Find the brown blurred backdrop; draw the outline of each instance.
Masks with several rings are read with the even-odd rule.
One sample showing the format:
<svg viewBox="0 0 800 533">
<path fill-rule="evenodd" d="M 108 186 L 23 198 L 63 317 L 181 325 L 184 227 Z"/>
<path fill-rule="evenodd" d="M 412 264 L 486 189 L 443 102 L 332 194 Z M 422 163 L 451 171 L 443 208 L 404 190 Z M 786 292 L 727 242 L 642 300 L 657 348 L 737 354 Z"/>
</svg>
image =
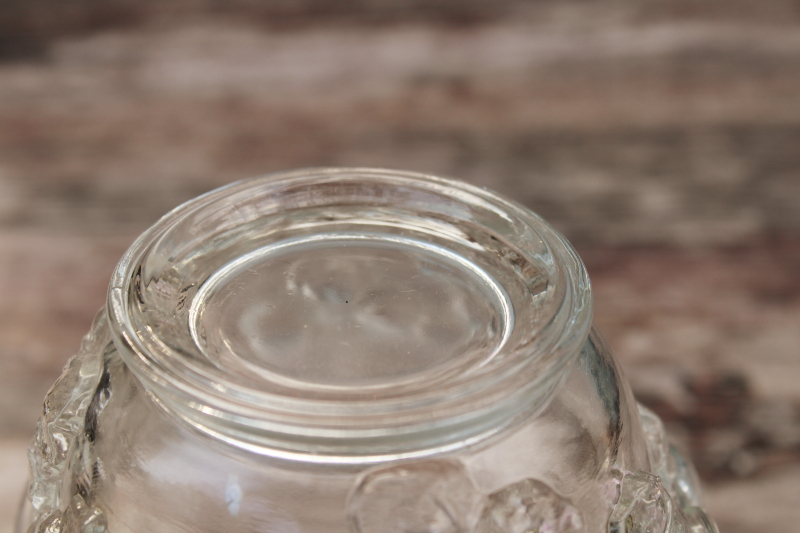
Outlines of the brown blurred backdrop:
<svg viewBox="0 0 800 533">
<path fill-rule="evenodd" d="M 565 233 L 584 258 L 596 289 L 596 320 L 618 355 L 639 397 L 664 417 L 675 439 L 693 456 L 706 482 L 709 506 L 724 533 L 793 533 L 800 522 L 800 79 L 800 4 L 795 0 L 601 0 L 593 2 L 565 0 L 161 0 L 4 0 L 0 5 L 0 532 L 7 531 L 25 473 L 24 453 L 45 393 L 102 304 L 112 266 L 135 237 L 167 210 L 196 195 L 236 179 L 297 167 L 329 165 L 396 167 L 453 176 L 487 186 L 527 204 Z"/>
</svg>

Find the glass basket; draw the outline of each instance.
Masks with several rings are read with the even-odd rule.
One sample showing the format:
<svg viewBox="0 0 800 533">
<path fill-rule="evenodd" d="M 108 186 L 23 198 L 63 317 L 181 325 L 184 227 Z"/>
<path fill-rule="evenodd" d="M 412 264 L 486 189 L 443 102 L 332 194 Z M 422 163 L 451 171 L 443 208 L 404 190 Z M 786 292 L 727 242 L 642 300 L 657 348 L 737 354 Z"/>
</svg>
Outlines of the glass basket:
<svg viewBox="0 0 800 533">
<path fill-rule="evenodd" d="M 591 328 L 592 306 L 590 283 L 581 261 L 566 240 L 528 209 L 484 189 L 430 175 L 374 169 L 307 169 L 235 183 L 188 202 L 167 214 L 133 244 L 114 271 L 106 302 L 80 348 L 48 394 L 30 451 L 31 483 L 17 526 L 18 533 L 603 533 L 709 533 L 717 530 L 701 509 L 694 470 L 666 440 L 660 419 L 636 403 L 610 352 Z"/>
</svg>

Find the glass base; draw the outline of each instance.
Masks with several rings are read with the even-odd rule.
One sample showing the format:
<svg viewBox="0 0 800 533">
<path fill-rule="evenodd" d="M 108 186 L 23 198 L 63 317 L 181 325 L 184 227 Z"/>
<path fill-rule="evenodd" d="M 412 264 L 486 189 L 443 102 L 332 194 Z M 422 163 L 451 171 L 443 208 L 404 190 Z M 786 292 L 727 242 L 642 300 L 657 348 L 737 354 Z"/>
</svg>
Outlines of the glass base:
<svg viewBox="0 0 800 533">
<path fill-rule="evenodd" d="M 195 343 L 208 360 L 232 379 L 259 379 L 312 390 L 330 388 L 362 393 L 365 387 L 389 387 L 457 366 L 463 372 L 486 363 L 501 350 L 514 326 L 513 308 L 508 294 L 485 267 L 434 244 L 396 235 L 345 232 L 317 234 L 281 241 L 255 250 L 223 266 L 207 279 L 192 300 L 189 325 Z"/>
</svg>

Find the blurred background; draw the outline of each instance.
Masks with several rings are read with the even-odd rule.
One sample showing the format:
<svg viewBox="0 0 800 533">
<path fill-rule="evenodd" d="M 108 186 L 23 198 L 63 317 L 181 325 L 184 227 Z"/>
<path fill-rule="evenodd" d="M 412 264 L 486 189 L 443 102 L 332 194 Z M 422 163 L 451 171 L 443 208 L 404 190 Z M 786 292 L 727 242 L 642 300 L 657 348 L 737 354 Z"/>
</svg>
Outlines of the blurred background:
<svg viewBox="0 0 800 533">
<path fill-rule="evenodd" d="M 596 321 L 612 345 L 640 399 L 661 414 L 675 440 L 695 459 L 707 488 L 707 505 L 724 533 L 794 533 L 800 523 L 800 69 L 800 4 L 795 0 L 491 0 L 4 0 L 0 5 L 0 532 L 8 532 L 26 473 L 25 449 L 46 393 L 101 306 L 112 267 L 136 236 L 176 204 L 233 180 L 279 170 L 324 165 L 393 167 L 453 176 L 494 189 L 529 206 L 566 234 L 586 262 L 595 288 Z"/>
</svg>

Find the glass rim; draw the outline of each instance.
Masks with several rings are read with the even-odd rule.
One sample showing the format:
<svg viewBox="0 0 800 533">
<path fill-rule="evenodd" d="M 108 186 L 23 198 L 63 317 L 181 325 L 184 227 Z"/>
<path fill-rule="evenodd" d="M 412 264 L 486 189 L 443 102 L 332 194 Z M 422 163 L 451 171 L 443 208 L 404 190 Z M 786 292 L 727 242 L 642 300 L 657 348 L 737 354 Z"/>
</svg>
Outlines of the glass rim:
<svg viewBox="0 0 800 533">
<path fill-rule="evenodd" d="M 138 238 L 116 265 L 108 291 L 107 310 L 114 343 L 127 366 L 169 412 L 211 436 L 252 452 L 280 458 L 315 462 L 364 463 L 435 454 L 493 435 L 517 419 L 543 408 L 588 337 L 592 315 L 591 286 L 584 266 L 567 240 L 531 210 L 485 189 L 459 181 L 415 172 L 365 168 L 309 168 L 241 180 L 204 194 L 173 209 Z M 225 375 L 197 364 L 167 343 L 132 311 L 131 299 L 138 272 L 155 244 L 161 241 L 181 222 L 207 208 L 255 193 L 268 194 L 287 188 L 310 188 L 343 180 L 362 181 L 385 188 L 401 187 L 435 192 L 467 206 L 490 211 L 514 224 L 524 226 L 538 238 L 545 254 L 533 249 L 525 250 L 547 268 L 548 281 L 562 289 L 549 305 L 542 325 L 531 341 L 504 354 L 501 362 L 482 372 L 457 376 L 440 390 L 411 391 L 405 395 L 367 400 L 293 397 L 255 389 L 227 379 Z"/>
</svg>

